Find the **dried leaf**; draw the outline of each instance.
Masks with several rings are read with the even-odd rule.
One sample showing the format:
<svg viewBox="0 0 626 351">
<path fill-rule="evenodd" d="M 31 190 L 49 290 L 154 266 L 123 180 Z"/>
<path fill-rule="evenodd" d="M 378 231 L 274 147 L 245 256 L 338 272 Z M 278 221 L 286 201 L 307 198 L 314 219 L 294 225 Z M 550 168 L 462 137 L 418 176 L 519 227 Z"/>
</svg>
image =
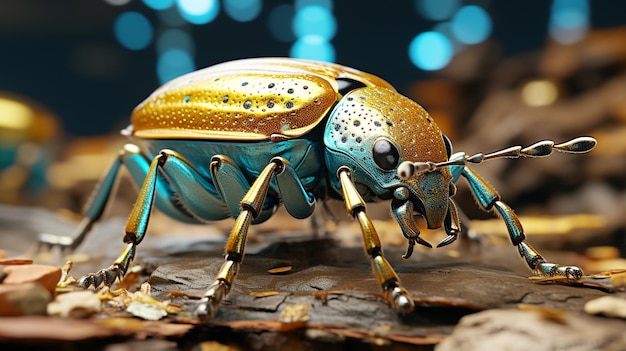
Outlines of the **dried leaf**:
<svg viewBox="0 0 626 351">
<path fill-rule="evenodd" d="M 267 272 L 270 274 L 283 274 L 288 272 L 291 271 L 293 267 L 291 265 L 287 265 L 289 266 L 278 267 L 270 269 Z"/>
<path fill-rule="evenodd" d="M 126 309 L 126 311 L 134 316 L 147 320 L 158 320 L 167 316 L 168 312 L 160 305 L 135 301 L 132 301 Z"/>
<path fill-rule="evenodd" d="M 201 299 L 202 297 L 203 296 L 192 294 L 191 294 L 181 291 L 172 291 L 168 293 L 169 298 L 170 297 L 187 297 L 191 299 Z"/>
<path fill-rule="evenodd" d="M 0 261 L 0 265 L 20 265 L 33 264 L 33 260 L 27 259 L 3 259 L 1 260 Z"/>
<path fill-rule="evenodd" d="M 582 284 L 585 277 L 581 277 L 581 278 L 575 281 L 572 281 L 567 278 L 569 277 L 563 276 L 530 276 L 529 279 L 535 282 L 562 282 L 570 284 Z"/>
<path fill-rule="evenodd" d="M 270 291 L 251 292 L 250 291 L 250 295 L 256 297 L 261 298 L 265 297 L 274 296 L 280 294 L 280 292 L 278 291 L 272 290 Z"/>
<path fill-rule="evenodd" d="M 69 275 L 69 273 L 73 265 L 73 261 L 68 259 L 62 268 L 61 272 L 61 276 L 58 283 L 57 284 L 57 292 L 59 292 L 59 289 L 63 289 L 66 288 L 71 285 L 75 285 L 77 284 L 77 280 L 73 277 Z"/>
<path fill-rule="evenodd" d="M 236 351 L 240 350 L 240 348 L 234 345 L 228 345 L 222 344 L 216 341 L 206 341 L 201 343 L 196 347 L 200 351 Z"/>
<path fill-rule="evenodd" d="M 620 272 L 622 273 L 617 273 L 612 275 L 610 279 L 610 282 L 613 287 L 618 288 L 622 288 L 626 287 L 626 272 Z"/>
<path fill-rule="evenodd" d="M 595 274 L 591 275 L 585 276 L 581 279 L 584 286 L 600 288 L 610 291 L 614 291 L 622 289 L 626 286 L 626 270 L 622 269 L 616 269 Z"/>
<path fill-rule="evenodd" d="M 279 314 L 279 320 L 284 323 L 302 323 L 306 322 L 310 319 L 309 312 L 310 304 L 305 303 L 303 304 L 287 304 L 284 310 Z"/>
<path fill-rule="evenodd" d="M 153 305 L 157 306 L 170 314 L 175 314 L 183 310 L 181 306 L 174 304 L 169 301 L 161 301 L 154 298 L 150 295 L 150 286 L 147 282 L 141 285 L 140 291 L 134 292 L 130 292 L 126 289 L 122 288 L 113 290 L 107 289 L 103 289 L 98 292 L 98 297 L 101 299 L 109 302 L 120 307 L 128 308 L 132 302 L 136 302 Z"/>
<path fill-rule="evenodd" d="M 117 288 L 123 288 L 128 289 L 134 286 L 138 282 L 144 271 L 144 267 L 137 265 L 133 265 L 127 273 L 122 279 L 122 280 L 117 283 Z"/>
</svg>

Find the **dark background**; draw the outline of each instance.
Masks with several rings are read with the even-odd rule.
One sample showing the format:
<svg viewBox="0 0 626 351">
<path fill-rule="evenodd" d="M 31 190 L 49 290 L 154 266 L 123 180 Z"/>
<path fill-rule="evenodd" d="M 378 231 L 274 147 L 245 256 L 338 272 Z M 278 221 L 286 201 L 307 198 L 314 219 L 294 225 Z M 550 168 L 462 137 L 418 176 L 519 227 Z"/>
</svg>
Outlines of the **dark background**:
<svg viewBox="0 0 626 351">
<path fill-rule="evenodd" d="M 72 135 L 96 135 L 112 132 L 127 124 L 130 110 L 159 85 L 155 68 L 157 54 L 153 44 L 144 50 L 133 51 L 123 48 L 114 38 L 112 24 L 120 13 L 130 10 L 138 11 L 157 24 L 156 13 L 138 0 L 122 6 L 114 6 L 98 0 L 1 0 L 0 8 L 0 90 L 18 93 L 36 100 L 47 106 L 60 116 L 65 130 Z M 332 41 L 336 51 L 336 62 L 344 64 L 377 74 L 393 84 L 404 93 L 412 81 L 432 79 L 433 73 L 421 71 L 410 63 L 407 53 L 407 45 L 417 33 L 431 29 L 435 23 L 419 17 L 411 1 L 338 1 L 334 2 L 333 14 L 337 20 L 337 33 Z M 267 16 L 274 6 L 292 1 L 265 1 L 260 16 L 252 22 L 240 23 L 231 19 L 222 11 L 216 20 L 206 25 L 189 25 L 196 44 L 195 63 L 200 67 L 238 58 L 261 56 L 287 56 L 291 44 L 277 41 L 271 36 L 267 27 Z M 491 39 L 498 47 L 497 59 L 540 49 L 546 42 L 551 1 L 542 0 L 520 1 L 476 1 L 490 13 L 493 23 Z M 624 25 L 625 3 L 595 0 L 590 3 L 592 29 Z"/>
</svg>

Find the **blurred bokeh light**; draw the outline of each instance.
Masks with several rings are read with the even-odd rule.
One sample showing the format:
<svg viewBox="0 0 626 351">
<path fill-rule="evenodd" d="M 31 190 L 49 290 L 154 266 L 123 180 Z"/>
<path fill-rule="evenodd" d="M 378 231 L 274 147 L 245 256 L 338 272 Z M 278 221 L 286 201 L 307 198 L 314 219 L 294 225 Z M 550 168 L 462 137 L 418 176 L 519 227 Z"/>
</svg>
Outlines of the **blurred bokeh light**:
<svg viewBox="0 0 626 351">
<path fill-rule="evenodd" d="M 122 46 L 130 50 L 140 50 L 146 48 L 151 42 L 153 38 L 153 26 L 145 16 L 137 12 L 129 11 L 121 14 L 115 21 L 113 27 L 116 38 Z"/>
<path fill-rule="evenodd" d="M 446 66 L 451 61 L 453 54 L 453 47 L 451 42 L 446 36 L 439 32 L 431 31 L 418 34 L 413 40 L 409 46 L 409 55 L 413 63 L 420 69 L 429 71 L 434 70 L 438 70 Z"/>
<path fill-rule="evenodd" d="M 114 131 L 125 124 L 132 108 L 159 85 L 179 75 L 221 62 L 239 58 L 265 56 L 288 56 L 342 63 L 380 75 L 406 94 L 415 82 L 450 78 L 466 80 L 481 74 L 480 62 L 488 66 L 516 54 L 540 49 L 550 41 L 563 45 L 574 45 L 582 41 L 595 29 L 626 24 L 621 14 L 626 6 L 616 2 L 591 2 L 587 0 L 474 1 L 460 0 L 416 0 L 386 4 L 377 1 L 341 2 L 330 0 L 158 0 L 97 0 L 87 3 L 80 0 L 62 0 L 53 4 L 45 0 L 5 0 L 0 3 L 0 39 L 3 45 L 0 69 L 0 88 L 34 97 L 59 112 L 69 131 L 75 134 L 91 135 Z M 90 123 L 83 123 L 85 113 L 91 117 Z M 33 77 L 36 83 L 23 78 Z"/>
<path fill-rule="evenodd" d="M 204 25 L 214 20 L 219 13 L 220 9 L 219 0 L 177 0 L 177 5 L 183 18 L 184 18 L 189 22 L 196 25 Z"/>
<path fill-rule="evenodd" d="M 262 8 L 262 0 L 224 0 L 224 11 L 234 20 L 240 22 L 248 22 L 253 20 L 257 18 L 261 12 Z"/>
</svg>

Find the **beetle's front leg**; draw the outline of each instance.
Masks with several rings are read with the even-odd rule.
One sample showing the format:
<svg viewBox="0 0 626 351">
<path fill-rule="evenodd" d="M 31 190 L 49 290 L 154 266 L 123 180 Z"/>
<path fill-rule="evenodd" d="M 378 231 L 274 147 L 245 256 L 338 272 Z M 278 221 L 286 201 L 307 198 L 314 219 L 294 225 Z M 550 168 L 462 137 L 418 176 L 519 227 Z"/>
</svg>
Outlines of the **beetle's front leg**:
<svg viewBox="0 0 626 351">
<path fill-rule="evenodd" d="M 196 308 L 196 315 L 201 321 L 205 322 L 213 316 L 224 297 L 228 294 L 233 284 L 244 256 L 244 251 L 248 229 L 253 219 L 258 217 L 263 209 L 263 205 L 269 188 L 271 178 L 274 173 L 281 171 L 282 165 L 280 161 L 276 159 L 272 159 L 272 161 L 266 166 L 247 192 L 240 203 L 241 210 L 229 235 L 225 250 L 225 261 L 219 271 L 214 281 L 209 287 L 207 291 L 199 302 Z"/>
<path fill-rule="evenodd" d="M 414 306 L 413 300 L 407 291 L 401 286 L 399 278 L 388 261 L 384 258 L 381 243 L 378 235 L 366 211 L 365 203 L 356 189 L 350 178 L 351 171 L 347 167 L 342 167 L 338 171 L 343 193 L 344 201 L 347 210 L 358 222 L 361 228 L 366 252 L 370 257 L 373 271 L 377 278 L 380 285 L 388 300 L 396 310 L 404 314 L 409 313 L 413 310 Z"/>
<path fill-rule="evenodd" d="M 471 189 L 482 208 L 488 211 L 493 211 L 502 218 L 506 225 L 512 243 L 517 247 L 520 254 L 531 270 L 538 274 L 546 276 L 565 277 L 568 282 L 576 282 L 583 276 L 583 272 L 579 267 L 573 266 L 561 266 L 557 264 L 548 262 L 544 259 L 538 251 L 525 241 L 525 236 L 522 225 L 512 209 L 508 205 L 501 201 L 498 192 L 475 172 L 466 166 L 462 173 L 467 180 Z"/>
</svg>

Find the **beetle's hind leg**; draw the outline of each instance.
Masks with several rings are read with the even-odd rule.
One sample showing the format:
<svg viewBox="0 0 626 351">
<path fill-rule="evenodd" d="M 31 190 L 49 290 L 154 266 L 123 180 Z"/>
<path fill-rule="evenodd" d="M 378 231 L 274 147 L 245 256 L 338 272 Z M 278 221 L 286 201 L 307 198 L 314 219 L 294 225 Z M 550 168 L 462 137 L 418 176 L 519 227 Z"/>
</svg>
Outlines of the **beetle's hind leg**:
<svg viewBox="0 0 626 351">
<path fill-rule="evenodd" d="M 521 224 L 514 212 L 508 205 L 501 201 L 498 192 L 475 172 L 469 168 L 465 167 L 462 174 L 467 180 L 478 202 L 484 210 L 493 211 L 502 218 L 506 225 L 512 244 L 516 246 L 520 255 L 524 260 L 532 271 L 543 276 L 554 277 L 564 277 L 567 282 L 576 283 L 583 276 L 583 272 L 579 267 L 573 266 L 561 266 L 557 264 L 548 262 L 544 259 L 538 251 L 525 241 L 525 235 Z"/>
<path fill-rule="evenodd" d="M 71 236 L 56 235 L 45 233 L 39 234 L 37 252 L 48 250 L 54 247 L 59 247 L 63 252 L 75 250 L 84 240 L 90 232 L 95 222 L 99 220 L 104 212 L 111 197 L 114 192 L 120 168 L 128 154 L 127 146 L 120 153 L 93 191 L 83 210 L 84 218 Z"/>
<path fill-rule="evenodd" d="M 167 157 L 162 154 L 153 159 L 137 199 L 125 228 L 124 242 L 128 244 L 121 254 L 113 263 L 110 267 L 103 269 L 96 273 L 91 273 L 79 279 L 79 285 L 86 288 L 90 286 L 98 287 L 102 285 L 110 286 L 119 278 L 124 276 L 135 256 L 137 247 L 143 238 L 147 228 L 149 216 L 151 211 L 155 193 L 157 181 L 157 167 L 165 162 Z"/>
<path fill-rule="evenodd" d="M 225 261 L 219 271 L 214 281 L 209 287 L 207 291 L 197 305 L 196 312 L 197 317 L 202 321 L 206 321 L 212 317 L 223 299 L 230 290 L 233 284 L 244 256 L 244 251 L 248 229 L 252 221 L 260 215 L 268 192 L 272 175 L 281 171 L 282 164 L 279 160 L 273 159 L 263 170 L 244 196 L 240 203 L 240 211 L 235 223 L 229 235 L 225 249 Z"/>
<path fill-rule="evenodd" d="M 93 226 L 103 215 L 108 204 L 114 195 L 119 171 L 123 164 L 137 184 L 142 184 L 150 169 L 150 160 L 143 156 L 138 147 L 132 144 L 126 144 L 118 156 L 93 191 L 82 212 L 84 217 L 72 235 L 68 236 L 44 233 L 39 236 L 37 251 L 49 250 L 53 247 L 59 247 L 65 252 L 75 250 L 89 235 Z M 186 210 L 177 204 L 177 199 L 172 193 L 171 186 L 162 177 L 157 180 L 155 195 L 156 206 L 166 214 L 183 222 L 190 223 L 198 223 L 197 219 Z M 224 203 L 220 200 L 218 195 L 194 190 L 194 194 L 203 195 L 203 204 L 215 215 L 219 218 L 227 217 Z M 207 181 L 201 182 L 201 175 L 194 173 L 192 167 L 184 164 L 182 172 L 172 171 L 172 174 L 182 173 L 193 176 L 194 180 L 193 184 L 206 185 Z"/>
<path fill-rule="evenodd" d="M 338 170 L 338 175 L 341 183 L 345 205 L 347 210 L 359 223 L 362 233 L 366 252 L 370 257 L 373 271 L 388 300 L 396 310 L 404 314 L 409 313 L 414 309 L 414 301 L 406 290 L 401 286 L 399 278 L 388 261 L 384 258 L 381 243 L 377 233 L 369 217 L 366 212 L 365 203 L 356 189 L 350 178 L 350 169 L 343 167 Z"/>
<path fill-rule="evenodd" d="M 210 181 L 196 169 L 182 155 L 170 150 L 163 150 L 150 163 L 137 151 L 132 158 L 124 162 L 137 182 L 143 182 L 140 191 L 125 228 L 124 242 L 128 245 L 111 266 L 96 273 L 89 274 L 79 280 L 79 284 L 85 287 L 105 285 L 112 285 L 117 279 L 124 276 L 134 258 L 137 247 L 145 236 L 151 211 L 155 204 L 161 210 L 171 216 L 185 222 L 196 223 L 206 220 L 214 220 L 226 218 L 229 214 L 226 205 L 219 197 Z M 176 203 L 182 199 L 186 200 L 185 204 Z"/>
</svg>

